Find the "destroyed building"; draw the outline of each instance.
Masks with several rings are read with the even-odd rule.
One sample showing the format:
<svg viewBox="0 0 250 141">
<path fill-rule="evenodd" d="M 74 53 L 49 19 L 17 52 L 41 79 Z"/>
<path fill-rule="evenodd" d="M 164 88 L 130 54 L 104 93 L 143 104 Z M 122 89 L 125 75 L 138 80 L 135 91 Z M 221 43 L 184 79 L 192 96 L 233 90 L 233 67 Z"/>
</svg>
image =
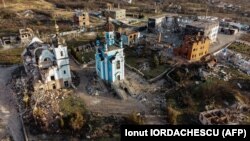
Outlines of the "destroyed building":
<svg viewBox="0 0 250 141">
<path fill-rule="evenodd" d="M 121 39 L 120 39 L 118 44 L 115 43 L 114 30 L 114 26 L 109 22 L 109 18 L 107 18 L 107 22 L 105 26 L 105 39 L 101 39 L 98 37 L 96 41 L 96 46 L 97 44 L 95 57 L 96 63 L 96 71 L 98 76 L 103 80 L 109 83 L 113 83 L 117 80 L 123 80 L 124 78 L 124 64 L 125 62 L 123 50 L 123 45 Z"/>
<path fill-rule="evenodd" d="M 5 47 L 3 48 L 8 48 L 19 45 L 20 43 L 20 38 L 19 37 L 14 35 L 15 36 L 5 36 L 0 39 L 0 46 Z"/>
<path fill-rule="evenodd" d="M 83 11 L 84 10 L 75 10 L 75 12 L 73 18 L 75 25 L 81 28 L 84 27 L 88 27 L 90 23 L 89 20 L 89 14 L 88 13 Z"/>
<path fill-rule="evenodd" d="M 202 35 L 209 37 L 209 38 L 211 41 L 211 43 L 216 42 L 219 29 L 219 22 L 217 20 L 201 19 L 197 21 L 193 21 L 192 23 L 186 25 L 185 32 L 186 35 L 197 35 L 199 33 Z"/>
<path fill-rule="evenodd" d="M 228 123 L 228 117 L 224 111 L 224 110 L 219 109 L 215 109 L 213 110 L 202 112 L 200 113 L 199 118 L 200 122 L 204 125 L 215 125 L 222 124 L 224 125 Z"/>
<path fill-rule="evenodd" d="M 244 123 L 246 123 L 246 122 L 249 118 L 248 113 L 249 115 L 250 108 L 248 105 L 240 103 L 236 103 L 228 108 L 220 109 L 216 109 L 205 111 L 200 113 L 199 118 L 200 122 L 204 125 L 236 125 Z"/>
<path fill-rule="evenodd" d="M 3 48 L 19 47 L 21 43 L 24 44 L 28 44 L 34 36 L 34 34 L 33 30 L 29 28 L 24 28 L 26 29 L 19 29 L 19 34 L 8 36 L 0 37 L 0 46 L 5 47 Z"/>
<path fill-rule="evenodd" d="M 122 41 L 124 45 L 130 46 L 131 44 L 138 43 L 140 36 L 140 32 L 132 30 L 124 30 L 126 31 L 122 31 L 121 35 Z"/>
<path fill-rule="evenodd" d="M 166 15 L 156 15 L 158 16 L 150 17 L 148 20 L 148 32 L 155 32 L 153 31 L 158 30 L 159 26 L 160 28 L 164 22 L 165 20 L 166 22 Z"/>
<path fill-rule="evenodd" d="M 121 20 L 126 18 L 126 9 L 123 9 L 115 8 L 113 9 L 107 9 L 106 8 L 105 13 L 106 17 L 108 14 L 112 19 Z"/>
<path fill-rule="evenodd" d="M 154 16 L 148 18 L 148 24 L 147 22 L 148 32 L 155 32 L 157 31 L 162 32 L 162 30 L 166 30 L 164 31 L 170 30 L 174 31 L 179 30 L 180 27 L 179 27 L 182 21 L 181 22 L 180 16 L 179 18 L 177 14 L 162 14 Z"/>
<path fill-rule="evenodd" d="M 210 39 L 207 37 L 197 34 L 199 35 L 186 35 L 182 44 L 181 47 L 177 48 L 174 49 L 174 54 L 178 56 L 180 56 L 187 59 L 191 61 L 195 61 L 199 60 L 208 53 L 209 48 L 210 44 Z"/>
<path fill-rule="evenodd" d="M 27 44 L 25 43 L 29 43 L 34 36 L 34 33 L 32 29 L 28 28 L 24 29 L 19 29 L 19 35 L 21 42 L 22 43 Z"/>
<path fill-rule="evenodd" d="M 38 38 L 34 37 L 30 43 L 23 52 L 22 56 L 24 67 L 29 79 L 31 79 L 33 84 L 34 89 L 46 89 L 44 90 L 58 89 L 66 87 L 70 87 L 71 83 L 72 83 L 70 67 L 69 63 L 69 59 L 67 50 L 67 46 L 64 45 L 59 36 L 59 28 L 56 24 L 56 29 L 57 33 L 53 39 L 53 43 L 52 45 L 44 43 Z"/>
<path fill-rule="evenodd" d="M 234 35 L 238 33 L 239 31 L 240 30 L 232 27 L 220 27 L 219 31 L 222 33 L 229 35 Z"/>
</svg>

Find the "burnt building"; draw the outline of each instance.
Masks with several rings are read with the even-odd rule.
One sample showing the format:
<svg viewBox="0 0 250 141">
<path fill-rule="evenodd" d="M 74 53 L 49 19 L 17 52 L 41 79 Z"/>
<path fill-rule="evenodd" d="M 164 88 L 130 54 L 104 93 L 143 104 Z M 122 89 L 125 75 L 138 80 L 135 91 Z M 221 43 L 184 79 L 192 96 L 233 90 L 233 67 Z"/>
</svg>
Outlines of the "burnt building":
<svg viewBox="0 0 250 141">
<path fill-rule="evenodd" d="M 201 19 L 197 21 L 193 21 L 192 23 L 186 25 L 185 32 L 186 35 L 197 35 L 199 33 L 202 35 L 209 37 L 209 38 L 211 41 L 211 43 L 216 42 L 217 38 L 217 36 L 219 29 L 219 22 L 216 20 Z"/>
<path fill-rule="evenodd" d="M 210 40 L 209 38 L 202 35 L 186 35 L 182 44 L 181 47 L 177 48 L 174 49 L 174 54 L 178 56 L 180 56 L 187 59 L 191 61 L 195 61 L 199 60 L 208 53 L 208 52 L 210 45 Z"/>
<path fill-rule="evenodd" d="M 74 17 L 73 15 L 74 24 L 79 27 L 81 28 L 84 27 L 88 27 L 90 25 L 89 18 L 89 13 L 87 12 L 85 12 L 81 10 L 75 10 Z"/>
</svg>

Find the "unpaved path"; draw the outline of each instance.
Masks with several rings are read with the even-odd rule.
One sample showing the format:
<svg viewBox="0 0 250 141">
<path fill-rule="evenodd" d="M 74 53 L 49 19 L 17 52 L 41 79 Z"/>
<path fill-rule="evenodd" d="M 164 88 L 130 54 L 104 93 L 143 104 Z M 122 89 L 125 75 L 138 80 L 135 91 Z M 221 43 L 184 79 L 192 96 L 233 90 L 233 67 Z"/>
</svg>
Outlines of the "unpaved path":
<svg viewBox="0 0 250 141">
<path fill-rule="evenodd" d="M 92 76 L 92 75 L 95 71 L 95 69 L 93 68 L 86 68 L 82 69 L 81 66 L 78 65 L 71 59 L 70 63 L 71 67 L 71 69 L 77 72 L 79 76 L 81 81 L 80 84 L 77 88 L 77 95 L 83 99 L 86 105 L 86 108 L 91 111 L 95 113 L 98 113 L 105 116 L 116 115 L 128 115 L 132 113 L 133 112 L 144 112 L 147 110 L 146 107 L 137 101 L 133 99 L 125 100 L 121 100 L 113 97 L 101 96 L 93 96 L 89 95 L 86 91 L 86 87 L 88 82 Z"/>
<path fill-rule="evenodd" d="M 6 67 L 1 67 L 0 65 L 0 140 L 2 140 L 6 138 L 8 136 L 13 136 L 11 137 L 15 140 L 13 141 L 23 141 L 24 138 L 18 114 L 15 106 L 16 104 L 14 96 L 11 89 L 6 85 L 9 81 L 11 78 L 11 72 L 18 66 Z"/>
<path fill-rule="evenodd" d="M 136 89 L 138 89 L 138 93 L 142 96 L 147 95 L 148 99 L 148 100 L 147 104 L 143 103 L 140 101 L 141 99 L 129 97 L 127 100 L 121 100 L 117 98 L 110 96 L 93 96 L 89 95 L 86 91 L 86 87 L 95 72 L 95 68 L 93 67 L 86 68 L 82 68 L 78 65 L 71 59 L 70 63 L 71 67 L 71 69 L 77 72 L 80 78 L 80 84 L 77 88 L 77 95 L 84 100 L 85 104 L 86 104 L 86 108 L 92 112 L 97 113 L 104 116 L 113 116 L 111 115 L 117 116 L 121 115 L 122 116 L 126 116 L 132 114 L 133 112 L 137 112 L 144 113 L 150 117 L 146 122 L 149 124 L 161 124 L 165 123 L 165 122 L 161 116 L 158 116 L 158 114 L 152 113 L 152 110 L 158 109 L 160 108 L 158 104 L 156 104 L 155 100 L 157 96 L 157 94 L 150 93 L 155 89 L 157 88 L 157 84 L 149 84 L 139 76 L 136 73 L 126 70 L 126 77 L 131 80 L 133 79 L 133 81 L 131 81 Z"/>
</svg>

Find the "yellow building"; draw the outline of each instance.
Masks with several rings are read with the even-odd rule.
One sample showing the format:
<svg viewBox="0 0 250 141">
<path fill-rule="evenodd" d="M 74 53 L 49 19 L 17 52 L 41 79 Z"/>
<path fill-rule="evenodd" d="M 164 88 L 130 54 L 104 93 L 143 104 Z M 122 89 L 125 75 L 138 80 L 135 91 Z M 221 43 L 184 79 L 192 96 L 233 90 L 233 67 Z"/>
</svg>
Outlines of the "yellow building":
<svg viewBox="0 0 250 141">
<path fill-rule="evenodd" d="M 199 35 L 186 35 L 183 42 L 182 46 L 179 48 L 175 48 L 174 50 L 174 54 L 180 56 L 181 56 L 191 61 L 197 61 L 201 59 L 201 58 L 207 54 L 210 46 L 210 39 L 207 37 L 206 37 Z"/>
</svg>

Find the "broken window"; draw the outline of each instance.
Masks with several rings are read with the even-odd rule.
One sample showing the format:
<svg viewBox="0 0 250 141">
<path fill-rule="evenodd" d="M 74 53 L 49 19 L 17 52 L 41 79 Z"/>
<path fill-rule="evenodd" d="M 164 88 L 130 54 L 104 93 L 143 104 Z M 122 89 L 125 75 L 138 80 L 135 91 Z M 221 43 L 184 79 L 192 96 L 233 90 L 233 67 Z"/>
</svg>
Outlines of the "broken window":
<svg viewBox="0 0 250 141">
<path fill-rule="evenodd" d="M 51 79 L 52 81 L 55 80 L 55 76 L 51 76 Z"/>
<path fill-rule="evenodd" d="M 120 61 L 117 61 L 116 68 L 119 69 L 120 69 Z"/>
<path fill-rule="evenodd" d="M 63 74 L 66 74 L 66 70 L 62 71 L 65 73 Z"/>
<path fill-rule="evenodd" d="M 63 51 L 61 51 L 61 56 L 63 56 Z"/>
<path fill-rule="evenodd" d="M 53 89 L 56 89 L 56 85 L 54 83 L 53 85 Z"/>
<path fill-rule="evenodd" d="M 69 87 L 69 82 L 68 81 L 64 81 L 64 85 L 65 87 Z"/>
<path fill-rule="evenodd" d="M 120 80 L 120 75 L 117 75 L 117 80 Z"/>
</svg>

